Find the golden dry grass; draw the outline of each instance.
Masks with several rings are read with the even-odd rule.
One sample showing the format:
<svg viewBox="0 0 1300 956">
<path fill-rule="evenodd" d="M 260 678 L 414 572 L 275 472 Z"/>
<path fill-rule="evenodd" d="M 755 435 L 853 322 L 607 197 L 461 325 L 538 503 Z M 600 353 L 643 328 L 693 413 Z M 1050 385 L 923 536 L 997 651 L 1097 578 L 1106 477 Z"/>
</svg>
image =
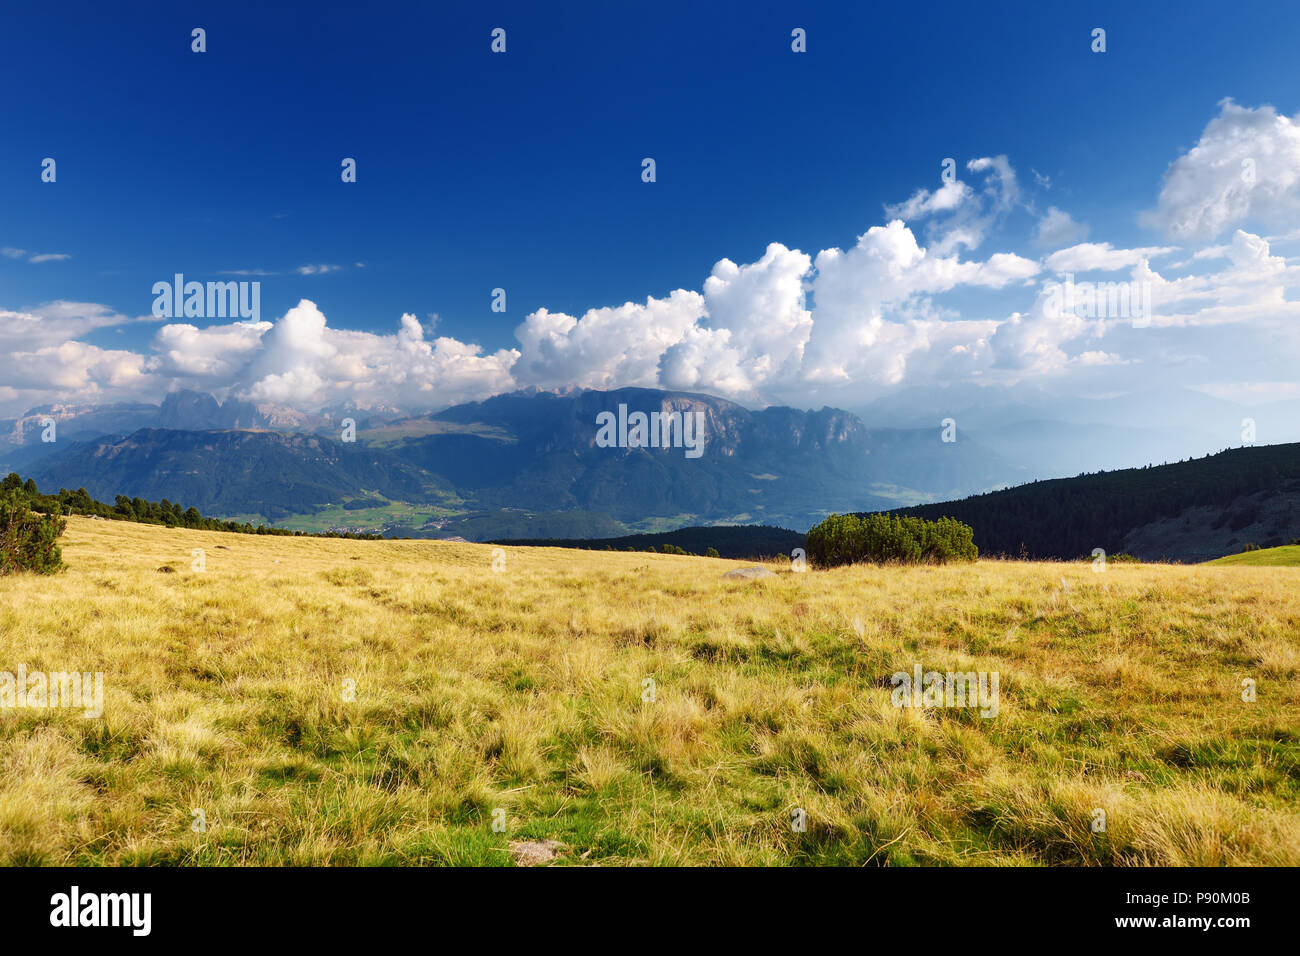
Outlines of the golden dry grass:
<svg viewBox="0 0 1300 956">
<path fill-rule="evenodd" d="M 660 555 L 511 548 L 495 574 L 490 546 L 428 542 L 360 542 L 195 532 L 73 518 L 64 539 L 66 573 L 0 579 L 0 670 L 104 671 L 105 716 L 89 720 L 74 710 L 0 709 L 0 862 L 62 864 L 510 864 L 510 841 L 559 839 L 559 862 L 617 864 L 1300 864 L 1300 571 L 1288 568 L 1150 566 L 989 562 L 937 568 L 842 568 L 738 584 L 720 578 L 736 562 Z M 888 675 L 913 668 L 999 672 L 1000 713 L 986 720 L 970 709 L 895 709 Z M 206 571 L 191 571 L 191 549 L 205 549 Z M 1256 680 L 1257 700 L 1242 701 L 1242 679 Z M 791 828 L 792 810 L 807 812 L 806 832 Z M 1106 811 L 1106 832 L 1091 829 L 1096 809 Z"/>
</svg>

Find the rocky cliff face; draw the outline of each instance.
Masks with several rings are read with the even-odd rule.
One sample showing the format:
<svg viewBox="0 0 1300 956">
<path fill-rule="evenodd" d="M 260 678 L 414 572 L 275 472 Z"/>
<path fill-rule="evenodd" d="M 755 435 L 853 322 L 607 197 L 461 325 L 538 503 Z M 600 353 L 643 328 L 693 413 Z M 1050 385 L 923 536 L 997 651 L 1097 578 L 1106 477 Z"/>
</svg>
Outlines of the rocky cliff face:
<svg viewBox="0 0 1300 956">
<path fill-rule="evenodd" d="M 124 428 L 77 448 L 63 444 L 23 470 L 44 486 L 86 487 L 101 497 L 123 494 L 195 504 L 205 513 L 285 515 L 361 499 L 371 492 L 396 500 L 430 504 L 445 489 L 468 511 L 598 512 L 629 524 L 758 523 L 805 529 L 830 511 L 876 510 L 983 490 L 1015 476 L 975 442 L 941 443 L 936 429 L 870 430 L 855 414 L 828 407 L 812 411 L 778 407 L 755 411 L 713 396 L 639 388 L 607 391 L 521 392 L 454 407 L 433 415 L 394 420 L 382 415 L 383 433 L 366 436 L 367 420 L 358 412 L 357 442 L 337 444 L 337 409 L 305 415 L 302 429 L 280 430 L 278 424 L 296 419 L 263 407 L 192 392 L 169 394 L 148 426 L 123 438 Z M 694 442 L 674 441 L 667 447 L 640 447 L 632 440 L 598 440 L 600 416 L 614 416 L 625 424 L 635 414 L 675 414 L 704 423 Z"/>
<path fill-rule="evenodd" d="M 261 428 L 269 427 L 270 421 L 254 404 L 231 398 L 219 403 L 211 394 L 185 390 L 167 394 L 158 411 L 157 427 L 182 430 Z"/>
</svg>

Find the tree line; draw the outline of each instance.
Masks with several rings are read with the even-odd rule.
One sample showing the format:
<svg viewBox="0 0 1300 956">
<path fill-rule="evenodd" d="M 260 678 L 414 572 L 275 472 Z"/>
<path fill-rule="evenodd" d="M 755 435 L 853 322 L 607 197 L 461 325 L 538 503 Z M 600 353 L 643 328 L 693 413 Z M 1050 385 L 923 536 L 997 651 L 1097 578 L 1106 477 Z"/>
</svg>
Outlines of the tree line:
<svg viewBox="0 0 1300 956">
<path fill-rule="evenodd" d="M 14 496 L 33 512 L 50 515 L 78 515 L 179 528 L 249 534 L 357 539 L 362 540 L 383 540 L 383 535 L 354 532 L 305 532 L 214 518 L 204 516 L 194 507 L 185 508 L 180 504 L 164 499 L 154 502 L 118 494 L 112 505 L 94 499 L 84 487 L 74 490 L 62 489 L 56 494 L 42 494 L 31 477 L 24 481 L 17 473 L 10 473 L 0 484 L 0 498 Z"/>
<path fill-rule="evenodd" d="M 932 519 L 949 516 L 972 526 L 980 553 L 1013 557 L 1072 560 L 1089 555 L 1095 547 L 1111 553 L 1122 551 L 1125 537 L 1134 529 L 1202 505 L 1217 510 L 1211 526 L 1241 528 L 1255 520 L 1251 505 L 1240 500 L 1261 492 L 1284 493 L 1300 484 L 1300 444 L 1291 444 L 1238 448 L 1177 463 L 1081 475 L 1074 478 L 1046 480 L 950 502 L 897 509 L 893 514 Z M 1299 516 L 1287 536 L 1300 530 Z"/>
</svg>

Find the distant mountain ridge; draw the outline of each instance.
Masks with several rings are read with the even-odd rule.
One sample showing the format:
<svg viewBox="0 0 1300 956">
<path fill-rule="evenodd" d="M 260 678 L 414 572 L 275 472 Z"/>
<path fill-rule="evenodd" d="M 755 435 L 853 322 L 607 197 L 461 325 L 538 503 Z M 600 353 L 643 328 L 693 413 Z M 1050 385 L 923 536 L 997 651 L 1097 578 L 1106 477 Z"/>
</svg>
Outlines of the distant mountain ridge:
<svg viewBox="0 0 1300 956">
<path fill-rule="evenodd" d="M 436 479 L 378 449 L 335 441 L 315 435 L 229 430 L 188 431 L 148 428 L 123 436 L 81 441 L 38 463 L 31 473 L 42 491 L 84 488 L 95 498 L 113 501 L 118 494 L 152 500 L 170 499 L 217 517 L 262 516 L 272 521 L 320 508 L 343 498 L 360 501 L 367 499 L 432 500 L 446 487 Z"/>
<path fill-rule="evenodd" d="M 777 406 L 754 412 L 728 400 L 692 393 L 629 388 L 612 390 L 499 396 L 427 416 L 430 421 L 483 428 L 482 433 L 439 433 L 413 437 L 391 447 L 395 455 L 446 479 L 484 508 L 524 507 L 554 511 L 577 509 L 606 513 L 625 521 L 649 515 L 699 517 L 715 522 L 805 525 L 819 519 L 832 502 L 861 501 L 867 507 L 897 503 L 899 497 L 939 497 L 962 485 L 964 474 L 978 473 L 983 488 L 1015 476 L 1015 469 L 971 443 L 958 447 L 941 443 L 938 429 L 872 431 L 853 413 L 827 407 L 812 412 Z M 702 415 L 706 448 L 699 459 L 689 459 L 678 449 L 597 447 L 597 416 L 623 406 L 632 411 Z"/>
<path fill-rule="evenodd" d="M 97 496 L 133 495 L 182 501 L 213 515 L 260 515 L 275 521 L 337 505 L 371 508 L 401 501 L 425 509 L 399 526 L 400 533 L 423 534 L 469 530 L 452 522 L 469 515 L 573 514 L 578 535 L 603 524 L 610 536 L 622 529 L 663 530 L 692 524 L 749 523 L 805 528 L 829 511 L 889 507 L 1006 483 L 1022 473 L 975 442 L 942 443 L 938 429 L 871 429 L 850 412 L 826 407 L 811 412 L 776 406 L 757 411 L 708 395 L 634 388 L 509 394 L 423 416 L 357 418 L 356 443 L 343 442 L 338 423 L 312 431 L 271 430 L 265 407 L 189 393 L 169 395 L 156 420 L 185 428 L 148 427 L 59 446 L 25 468 L 44 487 L 85 487 Z M 690 458 L 679 448 L 599 447 L 597 417 L 622 407 L 635 412 L 702 416 L 704 443 L 702 457 Z M 515 538 L 527 525 L 493 520 L 478 522 L 486 535 Z M 572 536 L 551 517 L 545 526 L 549 537 Z"/>
<path fill-rule="evenodd" d="M 158 428 L 181 430 L 234 429 L 253 429 L 269 427 L 270 418 L 251 403 L 232 398 L 219 403 L 211 394 L 189 391 L 168 393 L 159 408 L 157 423 Z"/>
<path fill-rule="evenodd" d="M 401 417 L 391 408 L 371 415 L 341 407 L 304 420 L 318 429 L 286 428 L 273 407 L 177 392 L 159 406 L 88 409 L 66 417 L 58 441 L 21 467 L 45 491 L 83 488 L 107 501 L 119 494 L 180 502 L 213 516 L 312 530 L 370 531 L 417 537 L 461 536 L 473 540 L 553 539 L 569 544 L 596 539 L 623 539 L 703 526 L 759 525 L 803 531 L 829 513 L 899 510 L 927 517 L 950 515 L 971 524 L 984 554 L 1075 559 L 1101 548 L 1111 555 L 1126 550 L 1147 559 L 1208 560 L 1253 544 L 1268 548 L 1300 535 L 1300 444 L 1263 445 L 1165 465 L 1099 472 L 1024 484 L 1024 469 L 968 436 L 944 443 L 937 428 L 873 428 L 843 409 L 746 408 L 724 399 L 693 393 L 632 389 L 516 392 L 426 415 Z M 599 416 L 619 410 L 701 416 L 705 444 L 700 458 L 687 457 L 682 448 L 605 447 L 597 440 Z M 153 424 L 123 433 L 75 439 L 76 429 L 135 423 L 142 417 Z M 339 421 L 356 416 L 356 441 L 344 441 Z M 965 491 L 1018 485 L 960 499 Z M 1027 428 L 1023 439 L 1031 449 L 1037 431 Z"/>
<path fill-rule="evenodd" d="M 361 427 L 400 417 L 402 412 L 388 407 L 362 410 L 349 403 L 326 408 L 316 412 L 304 412 L 282 404 L 251 402 L 232 397 L 219 401 L 209 393 L 183 389 L 168 393 L 158 405 L 143 403 L 121 403 L 101 405 L 54 404 L 32 408 L 16 419 L 0 420 L 0 451 L 39 444 L 45 420 L 53 419 L 59 437 L 83 439 L 105 435 L 124 435 L 142 428 L 160 428 L 178 430 L 266 429 L 288 431 L 314 430 L 334 426 L 345 416 L 352 416 Z"/>
</svg>

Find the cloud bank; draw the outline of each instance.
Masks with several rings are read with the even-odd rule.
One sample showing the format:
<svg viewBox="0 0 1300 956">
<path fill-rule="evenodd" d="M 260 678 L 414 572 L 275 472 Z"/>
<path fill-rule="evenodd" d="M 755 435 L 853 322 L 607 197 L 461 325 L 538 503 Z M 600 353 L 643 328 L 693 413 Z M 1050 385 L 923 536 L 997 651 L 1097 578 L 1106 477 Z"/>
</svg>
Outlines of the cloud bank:
<svg viewBox="0 0 1300 956">
<path fill-rule="evenodd" d="M 644 301 L 594 307 L 577 316 L 538 308 L 516 325 L 514 347 L 493 350 L 432 333 L 412 314 L 403 314 L 390 334 L 332 328 L 315 302 L 305 298 L 274 321 L 159 325 L 146 352 L 106 349 L 82 341 L 92 332 L 136 321 L 100 305 L 58 301 L 30 311 L 0 311 L 0 347 L 12 358 L 0 382 L 0 406 L 10 412 L 45 403 L 156 399 L 170 388 L 194 387 L 262 402 L 314 408 L 346 401 L 424 411 L 520 388 L 652 386 L 714 393 L 752 404 L 854 404 L 906 385 L 937 386 L 961 382 L 1009 386 L 1025 381 L 1052 382 L 1077 390 L 1114 391 L 1160 380 L 1228 391 L 1258 380 L 1286 381 L 1300 356 L 1300 269 L 1268 239 L 1246 227 L 1300 228 L 1300 123 L 1269 108 L 1245 109 L 1228 100 L 1205 128 L 1196 146 L 1171 164 L 1152 207 L 1138 218 L 1165 241 L 1127 248 L 1088 239 L 1090 228 L 1056 205 L 1036 214 L 1006 155 L 967 160 L 964 174 L 884 208 L 885 217 L 846 245 L 808 253 L 772 241 L 754 262 L 717 261 L 697 289 L 678 289 Z M 1076 281 L 1140 283 L 1151 299 L 1148 315 L 1083 315 L 1060 306 L 1050 289 L 1067 273 Z M 979 252 L 1020 212 L 1033 221 L 1018 242 L 1003 251 Z M 339 267 L 314 265 L 298 270 L 306 277 Z"/>
</svg>

